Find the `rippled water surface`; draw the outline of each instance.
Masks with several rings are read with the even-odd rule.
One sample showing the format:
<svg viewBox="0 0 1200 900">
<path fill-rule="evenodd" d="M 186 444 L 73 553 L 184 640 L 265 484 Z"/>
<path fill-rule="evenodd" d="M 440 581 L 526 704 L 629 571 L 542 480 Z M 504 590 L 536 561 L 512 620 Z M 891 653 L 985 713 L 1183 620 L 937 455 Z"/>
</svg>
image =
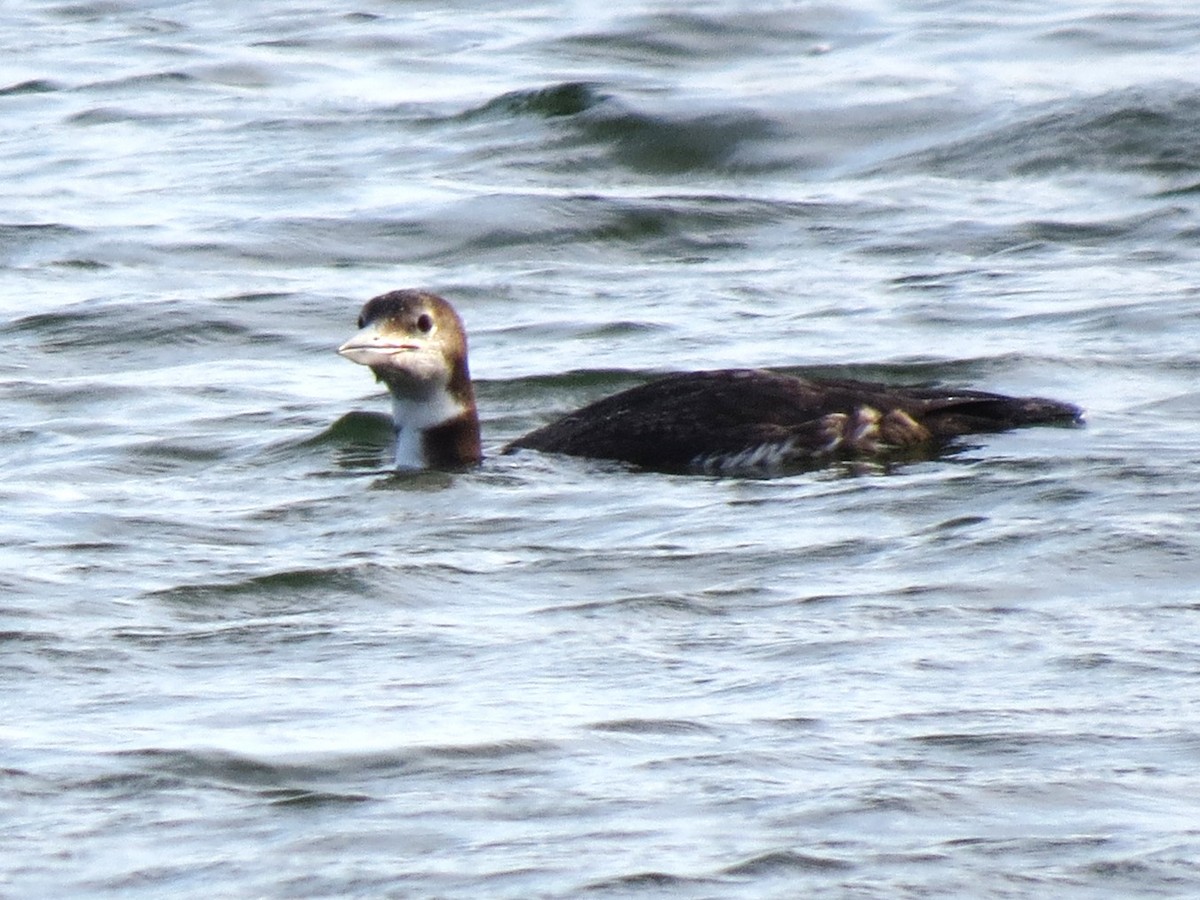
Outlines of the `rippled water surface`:
<svg viewBox="0 0 1200 900">
<path fill-rule="evenodd" d="M 0 892 L 6 896 L 213 896 L 1178 897 L 1200 892 L 1200 387 L 1200 13 L 1183 4 L 923 2 L 733 4 L 176 3 L 24 3 L 0 12 L 0 471 L 0 780 Z M 454 300 L 469 326 L 486 444 L 490 449 L 585 401 L 669 370 L 744 365 L 1055 396 L 1088 409 L 1088 427 L 986 436 L 935 459 L 884 469 L 833 468 L 766 480 L 669 476 L 534 455 L 495 456 L 470 473 L 390 474 L 386 397 L 363 370 L 334 355 L 368 296 L 411 285 Z"/>
</svg>

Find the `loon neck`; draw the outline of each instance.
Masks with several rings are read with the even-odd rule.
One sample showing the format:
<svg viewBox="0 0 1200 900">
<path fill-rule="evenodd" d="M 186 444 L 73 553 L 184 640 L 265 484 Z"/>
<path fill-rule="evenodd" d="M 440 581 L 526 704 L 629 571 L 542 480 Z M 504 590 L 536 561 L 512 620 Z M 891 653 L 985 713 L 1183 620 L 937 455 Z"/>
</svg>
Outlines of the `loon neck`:
<svg viewBox="0 0 1200 900">
<path fill-rule="evenodd" d="M 440 468 L 457 468 L 477 464 L 482 458 L 479 423 L 472 392 L 463 397 L 460 389 L 456 396 L 446 390 L 426 397 L 414 398 L 393 395 L 393 416 L 396 432 L 395 467 L 403 469 Z"/>
</svg>

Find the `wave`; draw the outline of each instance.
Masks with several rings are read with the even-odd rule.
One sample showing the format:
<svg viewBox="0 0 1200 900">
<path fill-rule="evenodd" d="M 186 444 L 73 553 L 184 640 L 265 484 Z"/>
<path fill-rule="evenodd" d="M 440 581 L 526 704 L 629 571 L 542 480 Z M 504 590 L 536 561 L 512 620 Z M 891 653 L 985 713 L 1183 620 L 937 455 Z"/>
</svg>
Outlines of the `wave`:
<svg viewBox="0 0 1200 900">
<path fill-rule="evenodd" d="M 970 179 L 999 179 L 1027 176 L 1039 177 L 1070 171 L 1128 172 L 1175 179 L 1200 177 L 1200 98 L 1190 86 L 1162 85 L 1073 98 L 1016 110 L 1005 123 L 982 130 L 977 134 L 923 150 L 883 164 L 875 174 L 909 170 Z"/>
</svg>

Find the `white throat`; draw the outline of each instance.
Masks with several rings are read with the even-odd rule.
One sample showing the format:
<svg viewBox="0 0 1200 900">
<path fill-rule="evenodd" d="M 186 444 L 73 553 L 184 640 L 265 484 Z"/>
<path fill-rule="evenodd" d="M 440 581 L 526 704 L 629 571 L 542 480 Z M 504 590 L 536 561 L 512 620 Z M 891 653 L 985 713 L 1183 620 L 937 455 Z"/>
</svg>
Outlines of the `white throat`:
<svg viewBox="0 0 1200 900">
<path fill-rule="evenodd" d="M 420 398 L 393 396 L 393 418 L 396 431 L 395 467 L 399 469 L 420 469 L 429 466 L 424 453 L 423 438 L 425 430 L 449 422 L 467 411 L 443 388 Z"/>
</svg>

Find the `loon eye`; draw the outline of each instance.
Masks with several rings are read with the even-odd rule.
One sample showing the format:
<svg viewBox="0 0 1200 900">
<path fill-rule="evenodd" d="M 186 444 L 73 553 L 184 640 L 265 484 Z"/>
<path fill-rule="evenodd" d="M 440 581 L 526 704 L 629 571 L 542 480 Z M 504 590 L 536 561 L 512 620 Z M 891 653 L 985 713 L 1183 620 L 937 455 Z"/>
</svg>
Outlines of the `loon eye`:
<svg viewBox="0 0 1200 900">
<path fill-rule="evenodd" d="M 427 333 L 431 331 L 433 327 L 433 320 L 431 316 L 427 314 L 421 314 L 417 319 L 416 325 L 419 330 L 424 333 Z"/>
<path fill-rule="evenodd" d="M 357 320 L 357 327 L 360 329 L 364 328 L 366 324 L 366 319 L 364 315 L 360 315 Z"/>
</svg>

